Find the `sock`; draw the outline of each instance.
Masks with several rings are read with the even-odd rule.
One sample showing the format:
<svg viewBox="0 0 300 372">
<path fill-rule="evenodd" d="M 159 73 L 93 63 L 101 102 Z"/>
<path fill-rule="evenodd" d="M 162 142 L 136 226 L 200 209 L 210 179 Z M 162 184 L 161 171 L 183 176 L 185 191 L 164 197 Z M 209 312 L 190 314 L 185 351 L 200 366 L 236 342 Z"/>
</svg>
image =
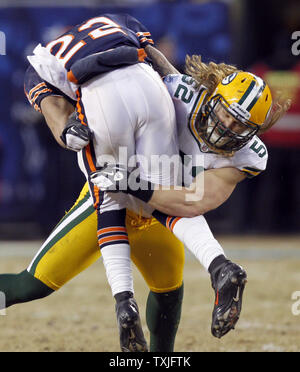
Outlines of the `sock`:
<svg viewBox="0 0 300 372">
<path fill-rule="evenodd" d="M 221 255 L 225 256 L 223 249 L 216 239 L 214 237 L 204 217 L 205 216 L 200 216 L 189 218 L 169 216 L 156 210 L 152 214 L 157 220 L 171 231 L 172 231 L 179 240 L 184 243 L 185 247 L 192 252 L 202 265 L 208 270 L 209 266 L 215 258 Z"/>
<path fill-rule="evenodd" d="M 0 292 L 4 293 L 5 300 L 5 304 L 0 302 L 0 311 L 1 309 L 1 305 L 6 308 L 14 304 L 27 302 L 45 297 L 49 295 L 55 291 L 50 288 L 43 283 L 32 275 L 26 270 L 18 274 L 0 274 Z"/>
<path fill-rule="evenodd" d="M 134 293 L 133 286 L 132 272 L 132 268 L 130 254 L 130 248 L 128 244 L 121 244 L 117 245 L 112 245 L 101 249 L 101 252 L 105 268 L 108 281 L 111 288 L 112 294 L 114 296 L 119 293 L 126 291 Z"/>
<path fill-rule="evenodd" d="M 134 293 L 133 286 L 132 267 L 130 253 L 130 249 L 125 222 L 126 213 L 126 209 L 121 210 L 114 210 L 105 212 L 100 215 L 100 217 L 98 212 L 98 241 L 105 268 L 108 281 L 111 288 L 112 294 L 114 296 L 119 293 L 127 291 Z"/>
<path fill-rule="evenodd" d="M 179 217 L 169 216 L 157 210 L 155 210 L 152 214 L 159 222 L 171 231 L 173 232 L 173 229 L 175 225 L 182 217 Z"/>
<path fill-rule="evenodd" d="M 150 352 L 173 352 L 175 340 L 180 320 L 184 288 L 182 283 L 182 286 L 174 291 L 163 293 L 157 293 L 150 291 L 147 302 L 146 315 L 147 326 L 150 332 Z"/>
<path fill-rule="evenodd" d="M 175 222 L 173 228 L 173 232 L 176 237 L 183 242 L 186 248 L 191 251 L 207 271 L 212 262 L 215 258 L 221 255 L 225 256 L 223 249 L 216 239 L 214 237 L 203 215 L 191 218 L 182 218 Z"/>
</svg>

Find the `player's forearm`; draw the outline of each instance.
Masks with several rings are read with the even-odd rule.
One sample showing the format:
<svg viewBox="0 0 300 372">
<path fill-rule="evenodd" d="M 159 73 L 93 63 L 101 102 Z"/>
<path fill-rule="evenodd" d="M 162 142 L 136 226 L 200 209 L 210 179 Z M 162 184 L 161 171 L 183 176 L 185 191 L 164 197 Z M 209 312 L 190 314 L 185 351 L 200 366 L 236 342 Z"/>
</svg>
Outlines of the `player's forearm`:
<svg viewBox="0 0 300 372">
<path fill-rule="evenodd" d="M 156 210 L 162 212 L 167 215 L 182 217 L 192 217 L 203 214 L 218 207 L 226 201 L 233 191 L 237 183 L 243 180 L 245 176 L 241 171 L 235 168 L 230 168 L 210 169 L 199 174 L 189 188 L 183 188 L 179 189 L 174 186 L 167 190 L 164 188 L 157 189 L 158 185 L 154 185 L 149 181 L 141 179 L 135 172 L 129 173 L 126 167 L 119 164 L 107 164 L 99 170 L 93 173 L 90 180 L 102 191 L 115 192 L 121 191 L 131 195 L 147 203 Z M 135 188 L 138 183 L 139 187 Z"/>
<path fill-rule="evenodd" d="M 212 210 L 217 208 L 221 205 L 228 199 L 235 188 L 236 184 L 245 177 L 238 172 L 240 171 L 234 170 L 237 172 L 236 177 L 223 178 L 219 176 L 222 170 L 209 170 L 201 174 L 189 188 L 183 188 L 180 190 L 155 190 L 149 202 L 152 207 L 166 214 L 178 216 L 191 217 L 204 214 Z"/>
<path fill-rule="evenodd" d="M 70 114 L 74 112 L 74 108 L 71 103 L 68 102 L 64 97 L 56 96 L 46 96 L 41 102 L 41 110 L 44 117 L 48 126 L 59 145 L 65 148 L 66 147 L 63 143 L 60 137 L 64 129 Z"/>
<path fill-rule="evenodd" d="M 154 190 L 152 197 L 148 203 L 152 207 L 157 210 L 171 216 L 186 217 L 194 217 L 198 215 L 197 212 L 192 204 L 186 202 L 185 197 L 187 192 L 183 190 Z"/>
<path fill-rule="evenodd" d="M 202 196 L 200 192 L 192 192 L 186 189 L 180 190 L 155 190 L 151 199 L 149 203 L 152 207 L 166 214 L 174 216 L 185 217 L 193 217 L 207 213 L 207 212 L 216 208 L 222 204 L 225 200 L 225 197 L 223 198 L 212 192 L 207 192 Z"/>
<path fill-rule="evenodd" d="M 154 47 L 150 45 L 145 46 L 145 50 L 147 54 L 151 59 L 153 63 L 153 67 L 161 76 L 165 76 L 169 74 L 179 74 L 179 72 L 167 59 L 159 50 Z"/>
</svg>

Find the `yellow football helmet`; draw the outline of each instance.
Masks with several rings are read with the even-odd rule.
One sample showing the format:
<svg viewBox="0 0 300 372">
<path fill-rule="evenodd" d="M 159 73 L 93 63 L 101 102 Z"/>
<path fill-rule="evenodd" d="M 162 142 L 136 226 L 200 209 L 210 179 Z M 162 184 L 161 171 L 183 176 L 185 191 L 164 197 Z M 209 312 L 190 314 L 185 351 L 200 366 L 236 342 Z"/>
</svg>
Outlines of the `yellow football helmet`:
<svg viewBox="0 0 300 372">
<path fill-rule="evenodd" d="M 218 153 L 230 154 L 240 149 L 248 143 L 258 131 L 266 121 L 272 105 L 272 97 L 271 92 L 267 84 L 260 77 L 248 72 L 239 72 L 237 71 L 224 78 L 217 86 L 212 95 L 208 98 L 196 125 L 200 135 L 204 142 L 214 151 Z"/>
</svg>

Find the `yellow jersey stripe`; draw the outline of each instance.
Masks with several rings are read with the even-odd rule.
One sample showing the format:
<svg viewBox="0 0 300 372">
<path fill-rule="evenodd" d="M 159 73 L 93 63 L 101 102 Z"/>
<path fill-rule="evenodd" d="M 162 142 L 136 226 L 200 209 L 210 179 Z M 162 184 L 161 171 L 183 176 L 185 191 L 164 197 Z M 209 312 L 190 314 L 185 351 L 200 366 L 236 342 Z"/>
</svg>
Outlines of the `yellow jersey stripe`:
<svg viewBox="0 0 300 372">
<path fill-rule="evenodd" d="M 190 116 L 189 125 L 190 129 L 197 140 L 201 141 L 201 139 L 196 128 L 196 119 L 204 100 L 208 91 L 204 90 L 203 91 L 199 96 L 197 99 L 199 100 L 197 101 L 196 101 L 194 106 L 195 108 L 192 112 Z"/>
<path fill-rule="evenodd" d="M 242 168 L 241 171 L 246 172 L 246 173 L 251 175 L 252 176 L 256 176 L 260 174 L 261 172 L 262 171 L 258 171 L 250 170 L 246 168 Z"/>
</svg>

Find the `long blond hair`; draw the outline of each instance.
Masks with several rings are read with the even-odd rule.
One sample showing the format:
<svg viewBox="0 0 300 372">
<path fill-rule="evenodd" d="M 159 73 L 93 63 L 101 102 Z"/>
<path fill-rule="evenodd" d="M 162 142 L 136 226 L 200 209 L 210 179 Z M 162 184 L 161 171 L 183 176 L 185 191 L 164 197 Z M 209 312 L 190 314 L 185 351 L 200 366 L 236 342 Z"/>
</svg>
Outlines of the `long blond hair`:
<svg viewBox="0 0 300 372">
<path fill-rule="evenodd" d="M 291 107 L 292 101 L 290 98 L 287 98 L 283 96 L 280 92 L 276 92 L 274 98 L 273 96 L 273 100 L 270 112 L 265 122 L 261 127 L 257 135 L 261 135 L 271 128 L 278 120 L 282 118 L 289 109 Z"/>
<path fill-rule="evenodd" d="M 185 73 L 193 77 L 196 82 L 196 88 L 203 84 L 206 87 L 208 92 L 207 97 L 210 97 L 220 82 L 227 76 L 233 73 L 242 71 L 237 68 L 236 66 L 223 63 L 218 63 L 210 62 L 207 64 L 203 62 L 200 55 L 196 55 L 188 56 L 187 54 L 185 64 Z M 266 121 L 259 130 L 258 135 L 261 135 L 271 128 L 289 109 L 291 105 L 291 99 L 282 96 L 281 94 L 275 93 L 273 100 L 272 106 Z"/>
<path fill-rule="evenodd" d="M 227 76 L 235 72 L 241 71 L 234 66 L 223 63 L 217 64 L 213 62 L 206 63 L 202 62 L 202 59 L 200 55 L 196 55 L 188 56 L 187 54 L 185 64 L 185 70 L 186 74 L 192 76 L 198 85 L 198 86 L 203 85 L 207 88 L 209 97 L 213 93 L 219 83 Z"/>
</svg>

